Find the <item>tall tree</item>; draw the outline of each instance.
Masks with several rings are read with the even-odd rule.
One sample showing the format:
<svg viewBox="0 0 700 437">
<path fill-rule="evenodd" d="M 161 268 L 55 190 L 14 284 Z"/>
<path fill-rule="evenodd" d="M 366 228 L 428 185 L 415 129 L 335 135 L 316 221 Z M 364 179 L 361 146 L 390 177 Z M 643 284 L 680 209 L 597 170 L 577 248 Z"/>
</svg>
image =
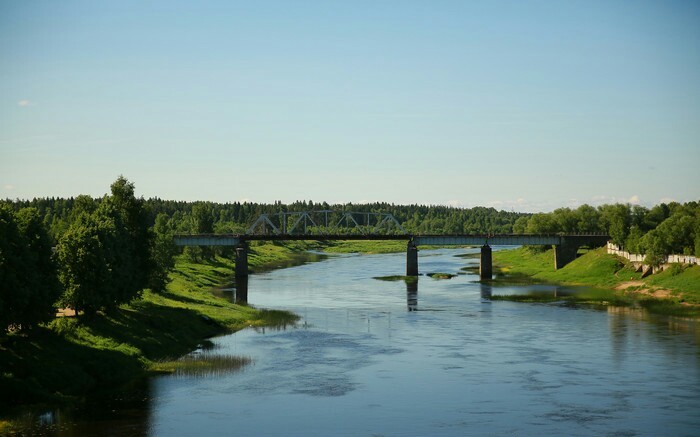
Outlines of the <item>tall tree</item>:
<svg viewBox="0 0 700 437">
<path fill-rule="evenodd" d="M 16 215 L 19 230 L 24 234 L 33 262 L 31 267 L 34 287 L 31 291 L 29 302 L 24 312 L 24 324 L 29 325 L 50 320 L 55 314 L 55 304 L 62 291 L 58 280 L 56 264 L 52 257 L 52 244 L 45 226 L 36 208 L 22 208 Z"/>
<path fill-rule="evenodd" d="M 173 236 L 174 232 L 167 214 L 161 213 L 157 215 L 153 229 L 154 231 L 154 242 L 152 247 L 151 258 L 154 264 L 149 279 L 149 287 L 156 292 L 164 290 L 168 280 L 168 274 L 174 269 L 174 257 L 178 251 L 173 241 Z"/>
<path fill-rule="evenodd" d="M 117 179 L 111 186 L 111 196 L 104 199 L 118 223 L 122 225 L 126 233 L 126 238 L 124 242 L 124 247 L 134 266 L 133 274 L 135 282 L 133 288 L 140 289 L 147 287 L 153 264 L 151 258 L 151 253 L 153 242 L 153 235 L 149 223 L 148 213 L 144 205 L 144 199 L 135 197 L 135 185 L 122 176 Z"/>
<path fill-rule="evenodd" d="M 5 330 L 10 327 L 14 329 L 26 329 L 51 318 L 55 314 L 54 305 L 59 290 L 55 274 L 55 268 L 51 259 L 51 247 L 48 236 L 36 208 L 25 208 L 15 213 L 5 204 L 0 204 L 0 329 Z"/>
<path fill-rule="evenodd" d="M 61 267 L 59 276 L 64 288 L 64 292 L 60 300 L 61 305 L 67 307 L 75 309 L 76 313 L 81 310 L 88 314 L 93 314 L 100 309 L 113 306 L 115 299 L 115 277 L 118 270 L 124 268 L 116 262 L 114 250 L 118 236 L 118 231 L 113 218 L 99 212 L 91 213 L 84 213 L 77 217 L 63 235 L 58 243 L 56 253 Z"/>
<path fill-rule="evenodd" d="M 614 243 L 620 246 L 624 246 L 625 241 L 629 233 L 630 223 L 630 209 L 629 205 L 617 204 L 612 205 L 605 205 L 600 207 L 601 215 L 600 221 L 603 226 L 611 237 Z"/>
<path fill-rule="evenodd" d="M 112 195 L 102 199 L 94 211 L 83 210 L 73 222 L 58 243 L 57 253 L 61 268 L 60 278 L 65 290 L 61 301 L 65 305 L 91 314 L 100 309 L 111 309 L 122 303 L 129 302 L 140 294 L 141 290 L 149 285 L 153 264 L 151 257 L 153 239 L 148 224 L 148 216 L 143 205 L 143 200 L 134 197 L 134 185 L 121 176 L 111 186 Z"/>
</svg>

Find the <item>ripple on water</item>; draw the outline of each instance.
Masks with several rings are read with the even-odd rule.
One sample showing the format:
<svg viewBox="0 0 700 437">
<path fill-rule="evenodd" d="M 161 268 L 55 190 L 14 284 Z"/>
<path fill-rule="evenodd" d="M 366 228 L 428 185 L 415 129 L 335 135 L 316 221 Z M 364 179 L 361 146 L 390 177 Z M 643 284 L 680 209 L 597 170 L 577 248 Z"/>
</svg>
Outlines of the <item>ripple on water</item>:
<svg viewBox="0 0 700 437">
<path fill-rule="evenodd" d="M 286 393 L 333 397 L 342 396 L 356 389 L 359 384 L 353 381 L 350 372 L 373 363 L 374 356 L 402 353 L 402 349 L 373 344 L 369 335 L 358 338 L 347 335 L 311 330 L 295 330 L 269 336 L 261 336 L 258 344 L 264 348 L 268 346 L 272 348 L 270 355 L 259 359 L 260 376 L 252 378 L 243 385 L 243 389 L 259 393 Z"/>
</svg>

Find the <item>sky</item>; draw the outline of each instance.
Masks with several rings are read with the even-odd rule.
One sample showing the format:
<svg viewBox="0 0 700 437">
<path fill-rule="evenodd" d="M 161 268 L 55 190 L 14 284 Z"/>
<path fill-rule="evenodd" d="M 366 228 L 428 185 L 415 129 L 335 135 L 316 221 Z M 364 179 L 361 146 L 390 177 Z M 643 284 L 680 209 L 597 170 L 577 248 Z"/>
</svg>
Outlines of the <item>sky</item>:
<svg viewBox="0 0 700 437">
<path fill-rule="evenodd" d="M 0 198 L 102 196 L 120 174 L 135 183 L 137 195 L 178 200 L 281 202 L 308 200 L 328 203 L 382 201 L 399 204 L 436 204 L 463 207 L 485 206 L 527 212 L 618 202 L 651 206 L 660 202 L 700 200 L 700 1 L 446 1 L 128 1 L 0 1 Z"/>
</svg>

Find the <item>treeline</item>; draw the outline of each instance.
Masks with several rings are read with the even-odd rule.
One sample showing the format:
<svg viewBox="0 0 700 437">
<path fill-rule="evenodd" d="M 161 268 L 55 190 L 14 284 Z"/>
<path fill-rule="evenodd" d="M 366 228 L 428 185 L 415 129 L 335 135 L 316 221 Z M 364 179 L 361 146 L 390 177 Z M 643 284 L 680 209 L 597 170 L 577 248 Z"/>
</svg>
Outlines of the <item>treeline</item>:
<svg viewBox="0 0 700 437">
<path fill-rule="evenodd" d="M 646 254 L 646 262 L 656 266 L 669 254 L 700 255 L 700 204 L 694 201 L 682 204 L 676 202 L 659 204 L 649 209 L 640 205 L 618 204 L 602 206 L 595 208 L 586 204 L 576 209 L 561 208 L 549 213 L 541 213 L 518 219 L 513 229 L 516 233 L 602 233 L 610 235 L 612 241 L 628 252 Z"/>
<path fill-rule="evenodd" d="M 172 237 L 174 233 L 243 233 L 262 214 L 276 215 L 281 212 L 324 210 L 390 213 L 411 233 L 511 233 L 517 220 L 526 214 L 483 208 L 462 209 L 441 206 L 399 205 L 384 203 L 334 205 L 301 201 L 290 204 L 243 203 L 185 202 L 137 198 L 134 193 L 134 184 L 120 176 L 111 186 L 110 194 L 98 199 L 83 195 L 72 198 L 43 198 L 0 202 L 0 326 L 6 329 L 26 328 L 51 319 L 57 308 L 71 308 L 83 314 L 93 314 L 98 311 L 109 311 L 138 297 L 143 289 L 163 290 L 178 249 L 173 246 Z M 194 260 L 208 259 L 217 254 L 229 255 L 231 248 L 186 247 L 183 252 Z M 355 219 L 362 225 L 367 225 L 359 214 Z"/>
<path fill-rule="evenodd" d="M 152 226 L 144 199 L 134 196 L 134 185 L 121 176 L 111 186 L 111 194 L 97 200 L 83 195 L 66 202 L 59 200 L 55 203 L 65 220 L 56 220 L 51 208 L 37 208 L 34 203 L 40 204 L 45 201 L 0 203 L 0 327 L 4 330 L 25 329 L 53 318 L 57 307 L 71 308 L 89 316 L 100 310 L 109 311 L 136 298 L 145 287 L 160 291 L 165 286 L 168 272 L 173 266 L 172 258 L 174 251 L 171 235 L 159 234 L 158 226 Z"/>
<path fill-rule="evenodd" d="M 102 310 L 108 311 L 137 297 L 143 289 L 163 290 L 177 250 L 171 241 L 174 233 L 244 233 L 261 214 L 275 216 L 280 212 L 325 211 L 391 213 L 407 232 L 417 234 L 494 233 L 605 233 L 626 250 L 646 254 L 652 263 L 671 253 L 700 255 L 700 209 L 698 202 L 661 204 L 650 208 L 619 204 L 596 207 L 585 205 L 575 209 L 561 208 L 549 213 L 530 214 L 504 211 L 484 207 L 466 208 L 380 203 L 335 205 L 302 201 L 290 204 L 239 202 L 228 203 L 171 201 L 154 198 L 146 200 L 135 196 L 133 183 L 120 176 L 111 186 L 111 194 L 98 199 L 83 195 L 72 198 L 45 198 L 0 202 L 0 327 L 28 327 L 50 319 L 58 306 L 72 308 L 87 314 Z M 231 248 L 187 248 L 184 252 L 194 260 L 213 257 L 217 253 L 227 255 Z M 359 214 L 356 219 L 360 225 L 368 225 Z M 330 214 L 333 222 L 343 214 Z"/>
<path fill-rule="evenodd" d="M 408 233 L 512 233 L 516 219 L 531 215 L 524 213 L 500 211 L 493 208 L 477 207 L 469 209 L 440 206 L 410 205 L 397 205 L 379 202 L 366 204 L 334 204 L 299 201 L 289 204 L 278 202 L 270 204 L 246 202 L 221 203 L 209 202 L 191 202 L 164 200 L 157 198 L 152 198 L 144 201 L 151 226 L 155 224 L 159 215 L 163 215 L 167 220 L 169 228 L 178 233 L 199 232 L 232 233 L 244 233 L 253 222 L 262 214 L 275 215 L 282 212 L 323 211 L 389 213 L 393 215 Z M 51 237 L 57 241 L 73 220 L 72 211 L 86 196 L 79 196 L 75 198 L 44 198 L 11 202 L 15 208 L 33 207 L 37 209 Z M 355 218 L 361 222 L 363 217 L 359 215 Z M 94 199 L 99 204 L 102 199 Z"/>
</svg>

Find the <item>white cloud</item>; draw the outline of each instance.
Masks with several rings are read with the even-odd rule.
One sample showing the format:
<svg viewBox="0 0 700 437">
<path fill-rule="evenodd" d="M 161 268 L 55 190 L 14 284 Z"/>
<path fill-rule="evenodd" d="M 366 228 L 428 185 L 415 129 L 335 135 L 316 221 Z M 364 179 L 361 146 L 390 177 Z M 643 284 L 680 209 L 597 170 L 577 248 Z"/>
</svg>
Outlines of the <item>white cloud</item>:
<svg viewBox="0 0 700 437">
<path fill-rule="evenodd" d="M 22 99 L 17 102 L 18 106 L 22 107 L 26 107 L 34 105 L 32 104 L 34 103 L 26 99 Z"/>
<path fill-rule="evenodd" d="M 629 203 L 635 205 L 639 205 L 640 203 L 640 199 L 638 195 L 634 195 L 627 199 L 627 203 Z"/>
<path fill-rule="evenodd" d="M 536 212 L 549 211 L 558 206 L 553 204 L 552 202 L 545 202 L 529 201 L 524 198 L 516 198 L 518 199 L 498 200 L 493 200 L 485 203 L 485 207 L 492 207 L 498 210 L 512 210 L 518 212 Z"/>
<path fill-rule="evenodd" d="M 16 187 L 15 186 L 10 184 L 7 184 L 3 186 L 3 190 L 6 191 L 10 192 L 15 190 Z"/>
</svg>

